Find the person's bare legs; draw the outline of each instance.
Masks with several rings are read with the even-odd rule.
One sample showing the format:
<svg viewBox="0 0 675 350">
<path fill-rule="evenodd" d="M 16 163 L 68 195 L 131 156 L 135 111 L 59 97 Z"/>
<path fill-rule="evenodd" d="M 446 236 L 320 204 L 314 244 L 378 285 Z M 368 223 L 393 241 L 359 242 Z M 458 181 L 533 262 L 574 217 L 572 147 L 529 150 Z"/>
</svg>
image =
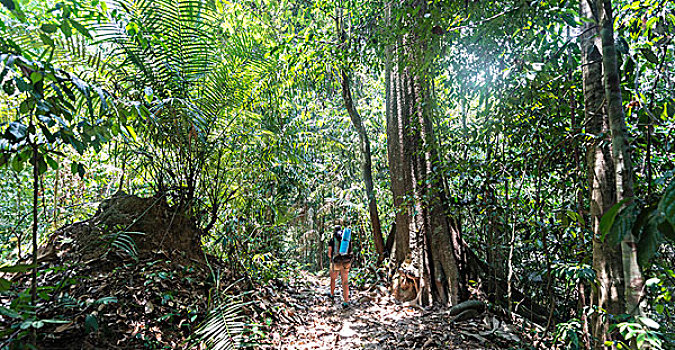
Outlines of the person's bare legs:
<svg viewBox="0 0 675 350">
<path fill-rule="evenodd" d="M 343 299 L 345 303 L 349 303 L 349 292 L 348 275 L 349 269 L 345 268 L 343 268 L 340 272 L 341 277 L 341 281 L 343 289 Z"/>
<path fill-rule="evenodd" d="M 334 295 L 335 284 L 337 276 L 337 271 L 334 270 L 331 265 L 330 271 L 329 269 L 330 279 L 330 292 L 332 298 Z"/>
</svg>

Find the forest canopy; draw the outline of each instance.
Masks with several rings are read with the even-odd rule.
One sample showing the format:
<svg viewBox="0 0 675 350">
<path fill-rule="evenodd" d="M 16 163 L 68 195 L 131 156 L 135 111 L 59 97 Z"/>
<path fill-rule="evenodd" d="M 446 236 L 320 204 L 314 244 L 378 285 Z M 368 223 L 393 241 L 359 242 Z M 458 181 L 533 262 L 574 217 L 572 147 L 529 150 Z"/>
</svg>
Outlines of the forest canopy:
<svg viewBox="0 0 675 350">
<path fill-rule="evenodd" d="M 344 1 L 210 0 L 1 0 L 0 13 L 0 349 L 301 348 L 304 343 L 323 349 L 340 340 L 343 348 L 635 348 L 666 349 L 675 348 L 675 180 L 675 2 L 668 0 Z M 344 312 L 327 299 L 329 268 L 333 272 L 333 233 L 348 227 L 352 231 L 349 280 L 353 296 Z"/>
</svg>

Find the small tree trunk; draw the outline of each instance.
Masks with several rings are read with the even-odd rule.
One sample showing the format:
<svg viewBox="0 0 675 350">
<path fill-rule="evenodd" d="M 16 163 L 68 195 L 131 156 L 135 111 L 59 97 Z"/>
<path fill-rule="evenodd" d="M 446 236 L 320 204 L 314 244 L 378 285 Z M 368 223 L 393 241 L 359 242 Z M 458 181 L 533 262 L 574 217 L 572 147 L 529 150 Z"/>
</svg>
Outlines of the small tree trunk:
<svg viewBox="0 0 675 350">
<path fill-rule="evenodd" d="M 614 167 L 609 144 L 609 120 L 604 105 L 604 96 L 601 46 L 598 27 L 590 22 L 583 26 L 580 39 L 585 111 L 585 122 L 586 132 L 592 135 L 605 135 L 602 139 L 596 140 L 587 147 L 586 159 L 588 184 L 590 189 L 590 227 L 593 233 L 593 268 L 596 272 L 598 288 L 592 292 L 592 302 L 597 308 L 607 310 L 607 314 L 618 315 L 624 313 L 623 300 L 623 271 L 618 247 L 610 246 L 601 240 L 600 221 L 602 217 L 616 202 L 616 188 L 614 182 Z M 609 330 L 609 321 L 595 314 L 591 321 L 593 338 L 597 339 L 596 348 L 604 348 L 604 341 L 612 340 Z M 592 1 L 580 1 L 580 17 L 593 18 L 597 12 Z"/>
<path fill-rule="evenodd" d="M 38 249 L 37 239 L 38 229 L 38 202 L 39 180 L 38 151 L 37 140 L 34 139 L 31 144 L 33 155 L 32 159 L 33 167 L 33 200 L 32 215 L 33 219 L 32 228 L 32 264 L 33 264 L 31 280 L 31 304 L 37 313 L 37 295 Z M 33 343 L 36 344 L 37 333 L 35 329 L 33 329 L 32 336 Z"/>
<path fill-rule="evenodd" d="M 354 105 L 351 93 L 350 79 L 344 69 L 341 72 L 342 80 L 341 84 L 342 88 L 342 97 L 351 120 L 359 136 L 360 144 L 360 151 L 362 159 L 361 164 L 361 170 L 367 197 L 370 220 L 376 251 L 378 255 L 378 263 L 384 260 L 384 245 L 374 189 L 372 175 L 372 169 L 371 152 L 369 139 L 361 118 Z"/>
<path fill-rule="evenodd" d="M 616 49 L 614 43 L 612 6 L 610 0 L 598 0 L 596 6 L 602 13 L 600 20 L 603 57 L 604 85 L 612 142 L 612 154 L 614 165 L 617 203 L 625 199 L 629 202 L 634 195 L 632 165 L 627 146 L 626 136 L 627 132 L 620 88 L 620 81 L 618 70 Z M 621 240 L 621 250 L 624 280 L 624 292 L 626 312 L 632 315 L 643 313 L 639 305 L 642 296 L 644 281 L 638 264 L 637 253 L 637 241 L 632 232 L 628 232 Z"/>
</svg>

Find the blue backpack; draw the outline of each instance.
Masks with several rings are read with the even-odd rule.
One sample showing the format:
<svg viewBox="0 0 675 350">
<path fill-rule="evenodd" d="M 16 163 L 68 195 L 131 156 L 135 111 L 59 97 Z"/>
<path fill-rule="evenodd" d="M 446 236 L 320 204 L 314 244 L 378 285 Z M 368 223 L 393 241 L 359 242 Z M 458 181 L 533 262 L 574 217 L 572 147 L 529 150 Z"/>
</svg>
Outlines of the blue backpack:
<svg viewBox="0 0 675 350">
<path fill-rule="evenodd" d="M 342 261 L 351 260 L 351 255 L 349 252 L 349 248 L 351 236 L 351 228 L 346 228 L 341 235 L 334 235 L 333 239 L 334 241 L 333 247 L 335 251 L 333 255 L 333 261 L 337 262 Z"/>
</svg>

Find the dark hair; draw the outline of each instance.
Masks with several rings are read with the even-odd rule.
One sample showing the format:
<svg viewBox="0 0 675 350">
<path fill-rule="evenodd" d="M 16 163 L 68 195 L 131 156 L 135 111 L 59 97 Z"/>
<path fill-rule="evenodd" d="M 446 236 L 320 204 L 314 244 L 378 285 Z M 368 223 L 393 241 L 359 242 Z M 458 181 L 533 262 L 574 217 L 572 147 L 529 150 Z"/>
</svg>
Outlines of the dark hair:
<svg viewBox="0 0 675 350">
<path fill-rule="evenodd" d="M 339 225 L 335 225 L 333 232 L 332 237 L 341 237 L 341 227 Z"/>
</svg>

